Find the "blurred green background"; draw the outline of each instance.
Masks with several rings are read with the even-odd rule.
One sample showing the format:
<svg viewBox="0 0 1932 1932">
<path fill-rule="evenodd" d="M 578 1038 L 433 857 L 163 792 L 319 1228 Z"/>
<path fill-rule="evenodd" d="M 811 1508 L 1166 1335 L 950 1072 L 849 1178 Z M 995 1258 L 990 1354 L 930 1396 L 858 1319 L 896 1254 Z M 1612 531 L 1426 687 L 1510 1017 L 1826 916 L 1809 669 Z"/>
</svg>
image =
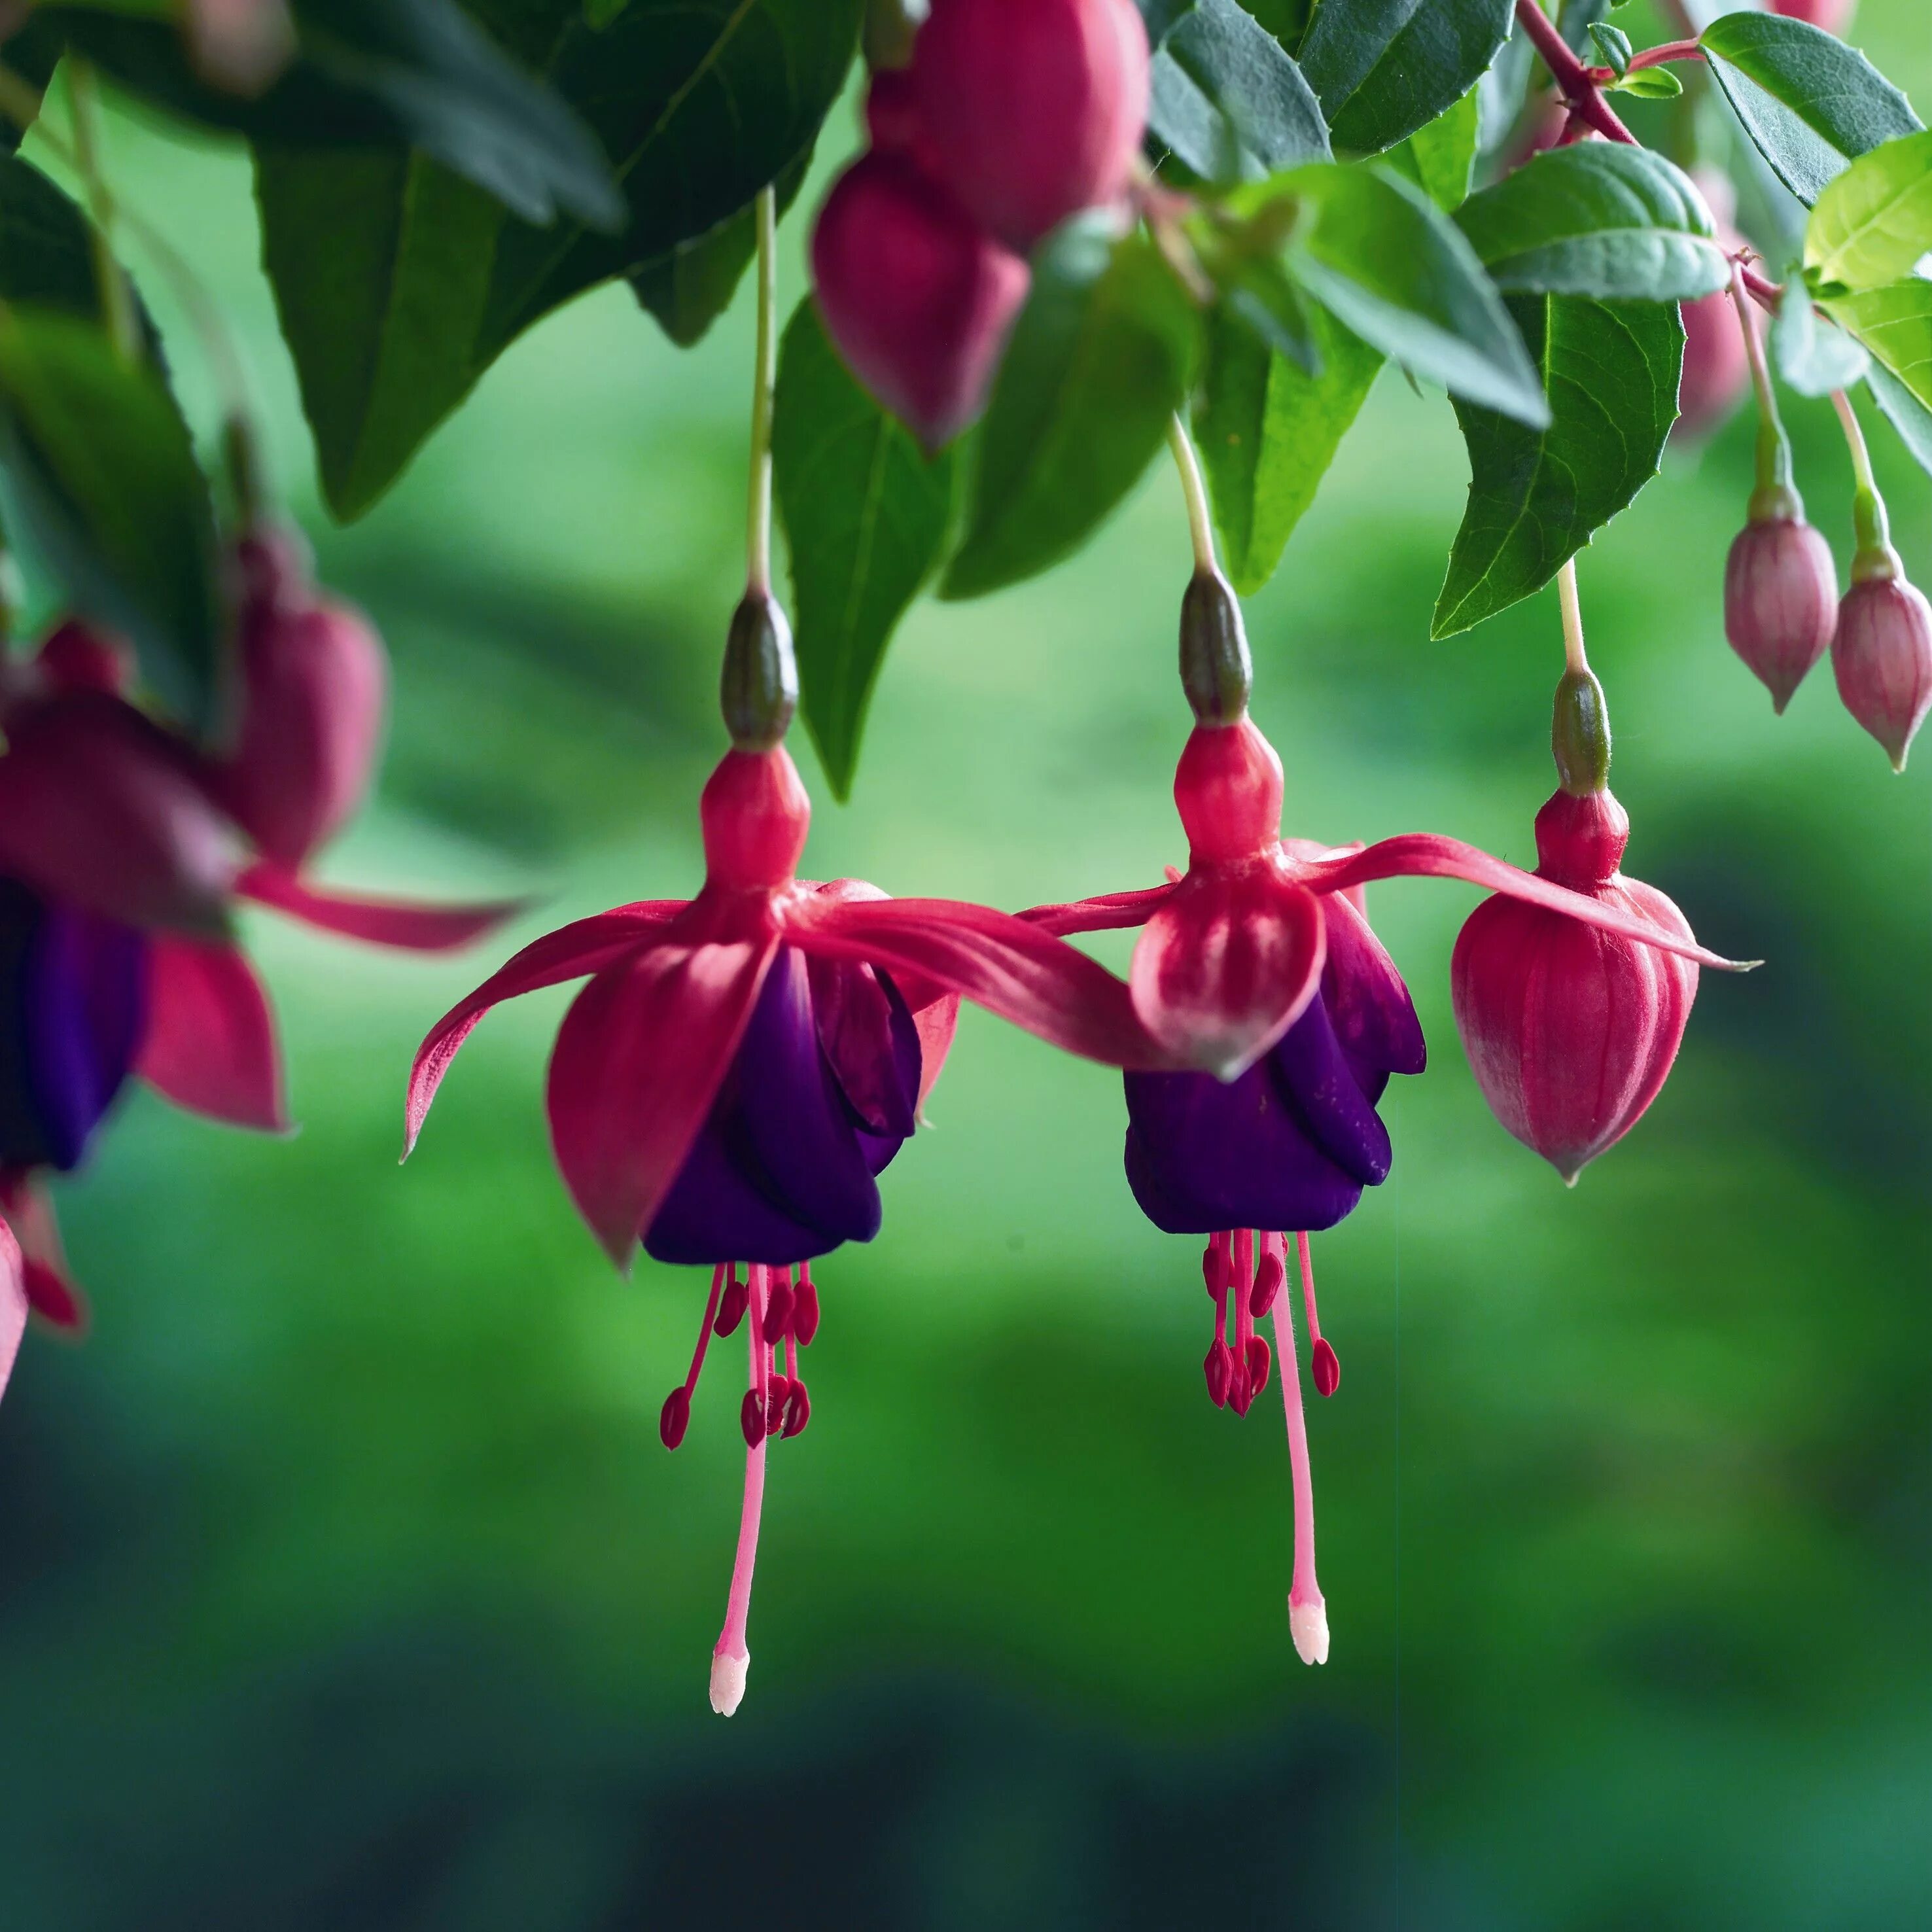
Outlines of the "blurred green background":
<svg viewBox="0 0 1932 1932">
<path fill-rule="evenodd" d="M 1633 869 L 1679 899 L 1709 944 L 1768 962 L 1745 979 L 1708 976 L 1667 1090 L 1572 1195 L 1484 1108 L 1454 1034 L 1446 995 L 1466 889 L 1425 881 L 1376 890 L 1378 928 L 1412 980 L 1434 1064 L 1386 1108 L 1399 1152 L 1394 1178 L 1316 1248 L 1327 1328 L 1346 1372 L 1310 1418 L 1333 1661 L 1304 1669 L 1288 1642 L 1287 1458 L 1271 1396 L 1242 1423 L 1213 1411 L 1196 1250 L 1138 1215 L 1120 1173 L 1118 1080 L 971 1014 L 935 1099 L 934 1130 L 888 1175 L 886 1230 L 827 1262 L 812 1428 L 772 1459 L 748 1691 L 728 1726 L 704 1688 L 737 1516 L 736 1358 L 726 1351 L 668 1456 L 657 1411 L 682 1374 L 703 1298 L 695 1274 L 612 1276 L 550 1167 L 541 1068 L 564 995 L 500 1012 L 465 1050 L 417 1156 L 397 1167 L 402 1076 L 421 1032 L 511 943 L 427 963 L 358 951 L 263 920 L 250 929 L 283 1018 L 299 1119 L 294 1145 L 210 1128 L 138 1098 L 61 1196 L 96 1331 L 83 1350 L 36 1335 L 0 1414 L 0 1921 L 7 1928 L 1896 1928 L 1932 1923 L 1932 1318 L 1928 1318 L 1932 753 L 1902 783 L 1843 712 L 1821 668 L 1781 722 L 1724 646 L 1718 587 L 1748 490 L 1750 426 L 1742 418 L 1661 480 L 1581 560 L 1593 652 L 1617 724 Z M 742 302 L 697 353 L 669 350 L 621 292 L 575 304 L 526 339 L 364 523 L 332 532 L 315 512 L 305 434 L 256 266 L 244 162 L 122 119 L 110 159 L 130 199 L 190 252 L 232 309 L 269 410 L 278 464 L 329 580 L 375 615 L 395 659 L 393 746 L 382 797 L 326 863 L 366 885 L 542 891 L 516 938 L 620 899 L 688 891 L 699 878 L 694 791 L 720 748 L 711 693 L 736 591 L 750 319 Z M 904 626 L 874 707 L 853 804 L 821 787 L 808 867 L 1007 905 L 1149 884 L 1184 854 L 1167 792 L 1184 726 L 1171 641 L 1187 540 L 1164 468 L 1075 564 L 982 604 L 921 607 Z M 1546 717 L 1560 651 L 1553 595 L 1432 646 L 1426 626 L 1466 473 L 1450 412 L 1388 375 L 1251 613 L 1262 721 L 1287 764 L 1289 830 L 1336 841 L 1435 829 L 1522 860 L 1550 778 Z M 1843 560 L 1850 468 L 1825 405 L 1791 405 L 1802 483 Z M 1915 0 L 1868 0 L 1857 37 L 1923 106 L 1932 62 Z M 1932 579 L 1932 487 L 1879 439 L 1909 565 Z M 192 336 L 170 340 L 198 421 L 213 418 Z M 801 220 L 785 231 L 784 300 L 802 290 Z"/>
</svg>

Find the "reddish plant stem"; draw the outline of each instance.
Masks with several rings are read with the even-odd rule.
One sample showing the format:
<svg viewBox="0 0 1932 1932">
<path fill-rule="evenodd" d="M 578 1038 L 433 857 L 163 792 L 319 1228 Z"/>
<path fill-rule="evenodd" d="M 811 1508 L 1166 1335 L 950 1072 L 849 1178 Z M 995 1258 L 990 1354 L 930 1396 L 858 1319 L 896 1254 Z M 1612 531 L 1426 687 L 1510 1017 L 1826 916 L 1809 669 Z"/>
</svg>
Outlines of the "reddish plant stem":
<svg viewBox="0 0 1932 1932">
<path fill-rule="evenodd" d="M 1667 43 L 1637 52 L 1630 62 L 1627 71 L 1635 72 L 1673 62 L 1701 61 L 1705 58 L 1700 41 L 1694 38 Z"/>
</svg>

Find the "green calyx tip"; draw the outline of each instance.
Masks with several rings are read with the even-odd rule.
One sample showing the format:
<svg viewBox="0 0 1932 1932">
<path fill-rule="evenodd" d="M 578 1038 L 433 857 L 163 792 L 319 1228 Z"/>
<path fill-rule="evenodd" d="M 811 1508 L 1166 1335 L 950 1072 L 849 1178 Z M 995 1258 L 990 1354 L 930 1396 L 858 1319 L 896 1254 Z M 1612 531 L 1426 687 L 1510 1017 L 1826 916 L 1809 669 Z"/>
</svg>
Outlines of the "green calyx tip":
<svg viewBox="0 0 1932 1932">
<path fill-rule="evenodd" d="M 721 710 L 734 748 L 749 752 L 768 751 L 782 742 L 796 711 L 798 696 L 797 670 L 789 624 L 782 608 L 768 592 L 749 590 L 732 615 L 721 681 Z"/>
<path fill-rule="evenodd" d="M 1575 796 L 1590 796 L 1606 790 L 1611 761 L 1612 739 L 1605 694 L 1594 674 L 1586 669 L 1566 671 L 1557 688 L 1553 710 L 1552 746 L 1562 790 Z"/>
<path fill-rule="evenodd" d="M 1796 488 L 1789 482 L 1774 482 L 1755 488 L 1748 505 L 1748 521 L 1753 524 L 1775 521 L 1803 522 L 1804 506 Z"/>
<path fill-rule="evenodd" d="M 1234 724 L 1246 714 L 1252 685 L 1252 664 L 1239 601 L 1229 584 L 1217 571 L 1197 571 L 1184 594 L 1180 616 L 1179 662 L 1182 684 L 1198 723 L 1210 726 Z"/>
</svg>

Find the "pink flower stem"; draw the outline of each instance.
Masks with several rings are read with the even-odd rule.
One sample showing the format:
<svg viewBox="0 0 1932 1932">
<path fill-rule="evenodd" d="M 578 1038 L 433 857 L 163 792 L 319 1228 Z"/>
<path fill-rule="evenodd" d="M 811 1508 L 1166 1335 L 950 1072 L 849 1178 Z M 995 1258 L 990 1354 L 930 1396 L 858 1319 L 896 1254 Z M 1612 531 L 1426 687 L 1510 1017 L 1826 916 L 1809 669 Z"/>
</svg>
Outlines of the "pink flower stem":
<svg viewBox="0 0 1932 1932">
<path fill-rule="evenodd" d="M 722 1714 L 730 1715 L 742 1695 L 749 1656 L 746 1634 L 760 1519 L 766 1467 L 766 1439 L 763 1434 L 748 1448 L 740 1531 L 724 1624 L 714 1650 L 712 1702 Z M 763 1333 L 763 1304 L 767 1287 L 768 1270 L 755 1264 L 747 1269 L 750 1297 L 747 1324 L 751 1376 L 762 1408 L 766 1384 L 766 1354 Z"/>
</svg>

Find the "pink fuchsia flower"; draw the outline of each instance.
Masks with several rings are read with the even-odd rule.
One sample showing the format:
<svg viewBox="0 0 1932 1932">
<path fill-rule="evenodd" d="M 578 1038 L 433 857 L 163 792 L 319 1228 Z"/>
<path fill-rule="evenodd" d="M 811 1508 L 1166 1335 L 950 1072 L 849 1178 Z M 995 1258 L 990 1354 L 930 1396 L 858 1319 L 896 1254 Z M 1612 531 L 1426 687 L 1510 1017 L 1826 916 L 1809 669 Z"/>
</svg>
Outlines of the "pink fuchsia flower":
<svg viewBox="0 0 1932 1932">
<path fill-rule="evenodd" d="M 1627 1134 L 1659 1094 L 1679 1049 L 1697 986 L 1698 958 L 1499 893 L 1477 908 L 1459 935 L 1452 962 L 1452 990 L 1457 1024 L 1474 1074 L 1493 1113 L 1510 1134 L 1546 1158 L 1573 1186 L 1582 1167 Z M 1538 876 L 1623 912 L 1656 933 L 1689 942 L 1691 928 L 1664 892 L 1621 873 L 1630 820 L 1607 787 L 1609 728 L 1602 692 L 1585 669 L 1567 674 L 1557 692 L 1555 744 L 1562 784 L 1537 815 Z"/>
<path fill-rule="evenodd" d="M 1389 1171 L 1389 1144 L 1374 1108 L 1391 1073 L 1420 1072 L 1424 1046 L 1405 986 L 1361 914 L 1358 891 L 1369 882 L 1402 875 L 1461 878 L 1624 941 L 1721 964 L 1684 932 L 1664 930 L 1623 907 L 1520 870 L 1463 842 L 1430 833 L 1406 834 L 1366 847 L 1327 848 L 1281 838 L 1282 763 L 1246 712 L 1250 668 L 1239 606 L 1223 579 L 1203 570 L 1191 584 L 1181 615 L 1181 674 L 1197 719 L 1178 768 L 1174 794 L 1190 845 L 1187 870 L 1163 886 L 1031 911 L 1025 917 L 1060 934 L 1142 926 L 1128 979 L 1136 1013 L 1178 1064 L 1210 1066 L 1216 1073 L 1130 1073 L 1127 1172 L 1138 1201 L 1157 1226 L 1211 1236 L 1203 1269 L 1216 1310 L 1214 1339 L 1205 1366 L 1210 1400 L 1243 1410 L 1266 1377 L 1270 1358 L 1251 1324 L 1274 1308 L 1296 1486 L 1297 1547 L 1290 1628 L 1305 1662 L 1326 1659 L 1328 1625 L 1314 1572 L 1312 1499 L 1290 1317 L 1279 1300 L 1287 1237 L 1334 1225 Z M 1304 1274 L 1316 1384 L 1326 1394 L 1340 1377 L 1332 1349 L 1318 1341 L 1311 1268 Z"/>
<path fill-rule="evenodd" d="M 877 1177 L 913 1130 L 919 1102 L 938 1074 L 961 996 L 1067 1050 L 1118 1066 L 1173 1064 L 1138 1018 L 1126 988 L 1095 963 L 1027 922 L 976 904 L 890 898 L 856 880 L 817 885 L 796 876 L 809 823 L 809 800 L 781 737 L 790 712 L 789 653 L 767 630 L 782 691 L 760 723 L 739 725 L 700 801 L 706 878 L 693 901 L 639 902 L 574 922 L 530 944 L 436 1023 L 418 1051 L 407 1095 L 406 1156 L 455 1053 L 491 1006 L 538 988 L 587 977 L 562 1021 L 549 1066 L 547 1108 L 558 1167 L 579 1213 L 619 1268 L 627 1270 L 639 1244 L 659 1261 L 710 1267 L 710 1294 L 687 1378 L 665 1403 L 661 1427 L 668 1448 L 681 1442 L 710 1337 L 747 1326 L 749 1372 L 739 1414 L 748 1451 L 738 1552 L 711 1676 L 713 1708 L 730 1715 L 742 1696 L 749 1658 L 746 1634 L 770 1438 L 800 1433 L 811 1412 L 798 1355 L 818 1330 L 819 1300 L 809 1264 L 848 1240 L 871 1240 L 880 1223 Z"/>
</svg>

